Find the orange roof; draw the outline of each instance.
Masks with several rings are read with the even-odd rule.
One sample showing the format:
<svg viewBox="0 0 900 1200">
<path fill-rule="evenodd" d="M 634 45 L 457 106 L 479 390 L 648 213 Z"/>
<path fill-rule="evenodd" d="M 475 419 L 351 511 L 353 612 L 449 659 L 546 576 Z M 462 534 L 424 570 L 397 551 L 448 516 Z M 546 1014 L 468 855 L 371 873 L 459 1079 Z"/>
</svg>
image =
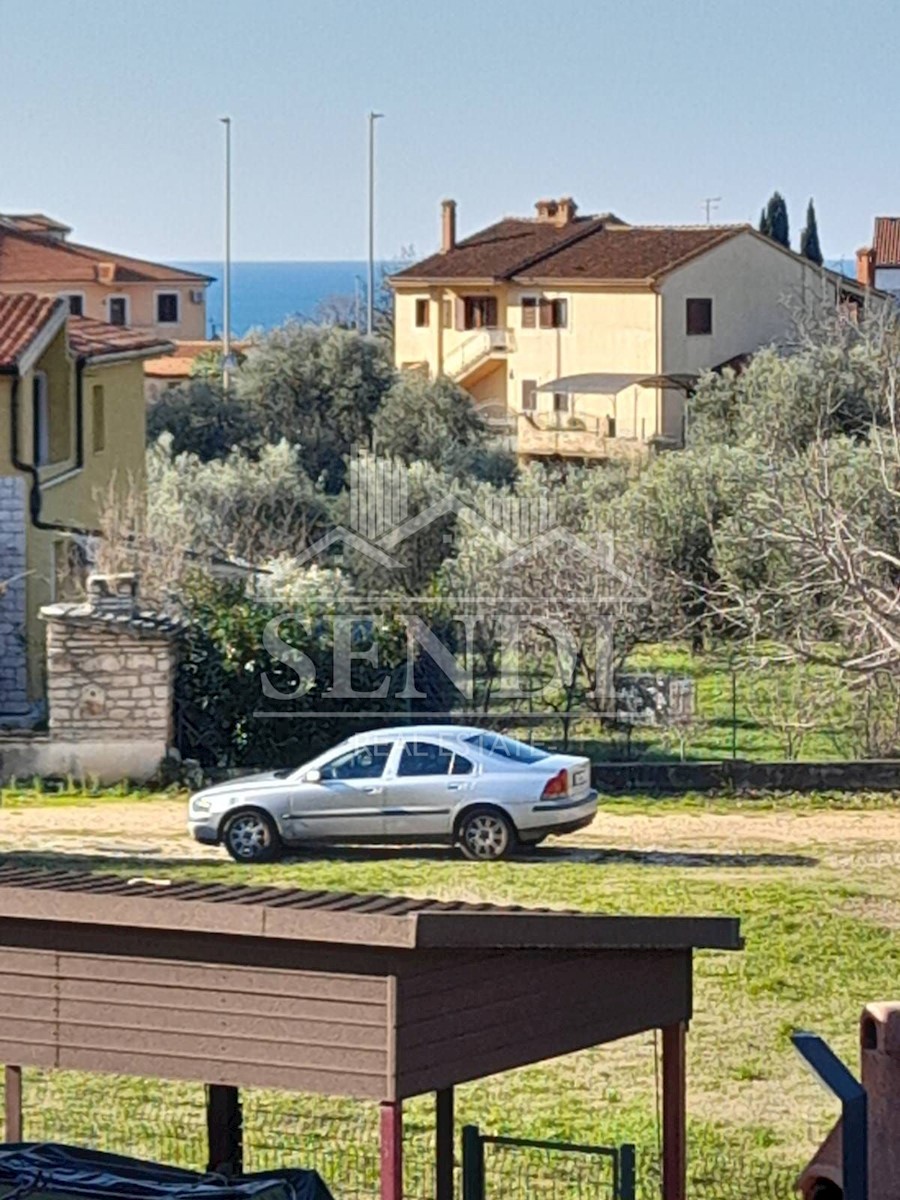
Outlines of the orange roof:
<svg viewBox="0 0 900 1200">
<path fill-rule="evenodd" d="M 80 316 L 70 316 L 68 322 L 70 348 L 80 358 L 100 359 L 126 354 L 133 357 L 166 353 L 173 348 L 173 343 L 167 341 L 151 331 L 145 331 L 124 326 L 110 325 L 100 321 Z"/>
<path fill-rule="evenodd" d="M 222 352 L 222 342 L 218 340 L 180 340 L 174 342 L 174 354 L 146 361 L 144 369 L 146 375 L 163 379 L 180 379 L 189 377 L 196 359 L 202 355 L 212 351 Z M 251 344 L 245 341 L 232 341 L 231 348 L 234 353 L 241 353 Z"/>
<path fill-rule="evenodd" d="M 50 237 L 16 228 L 0 219 L 0 283 L 46 283 L 60 285 L 101 281 L 101 266 L 113 269 L 102 283 L 177 282 L 208 284 L 212 277 Z"/>
<path fill-rule="evenodd" d="M 895 267 L 900 266 L 900 217 L 876 217 L 873 244 L 876 267 Z"/>
<path fill-rule="evenodd" d="M 39 337 L 53 316 L 64 309 L 64 302 L 58 298 L 40 297 L 30 294 L 0 295 L 0 372 L 7 372 L 16 367 L 21 358 Z"/>
<path fill-rule="evenodd" d="M 166 353 L 174 345 L 151 332 L 110 325 L 87 318 L 70 316 L 66 303 L 60 298 L 42 297 L 26 293 L 0 294 L 0 372 L 8 373 L 19 368 L 26 353 L 37 344 L 43 334 L 50 335 L 67 323 L 69 347 L 78 358 L 103 361 L 125 355 L 136 357 Z"/>
</svg>

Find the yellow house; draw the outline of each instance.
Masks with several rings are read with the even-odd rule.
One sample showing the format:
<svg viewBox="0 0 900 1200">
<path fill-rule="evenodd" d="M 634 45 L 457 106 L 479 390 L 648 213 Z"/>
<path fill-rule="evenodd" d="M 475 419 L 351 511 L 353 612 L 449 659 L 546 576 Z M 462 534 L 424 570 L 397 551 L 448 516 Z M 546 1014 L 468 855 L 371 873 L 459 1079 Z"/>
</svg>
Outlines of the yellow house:
<svg viewBox="0 0 900 1200">
<path fill-rule="evenodd" d="M 462 240 L 456 240 L 456 203 L 443 202 L 441 251 L 391 277 L 395 298 L 395 359 L 398 367 L 450 377 L 467 390 L 488 419 L 514 436 L 519 458 L 605 459 L 646 453 L 650 447 L 683 445 L 687 395 L 699 374 L 740 359 L 789 335 L 799 306 L 808 309 L 821 304 L 861 306 L 866 290 L 853 281 L 819 267 L 746 226 L 632 227 L 613 215 L 580 216 L 572 199 L 538 201 L 532 218 L 507 218 Z"/>
<path fill-rule="evenodd" d="M 43 695 L 44 631 L 37 615 L 41 607 L 58 599 L 58 587 L 96 532 L 99 515 L 112 487 L 143 487 L 145 464 L 145 406 L 143 388 L 143 359 L 172 348 L 152 332 L 117 327 L 71 315 L 65 300 L 31 294 L 0 295 L 0 724 L 25 723 L 39 712 Z"/>
<path fill-rule="evenodd" d="M 65 298 L 73 315 L 87 317 L 111 324 L 152 330 L 162 338 L 196 340 L 206 338 L 206 289 L 212 280 L 208 276 L 127 256 L 69 241 L 70 228 L 41 214 L 0 216 L 0 292 L 31 293 Z"/>
</svg>

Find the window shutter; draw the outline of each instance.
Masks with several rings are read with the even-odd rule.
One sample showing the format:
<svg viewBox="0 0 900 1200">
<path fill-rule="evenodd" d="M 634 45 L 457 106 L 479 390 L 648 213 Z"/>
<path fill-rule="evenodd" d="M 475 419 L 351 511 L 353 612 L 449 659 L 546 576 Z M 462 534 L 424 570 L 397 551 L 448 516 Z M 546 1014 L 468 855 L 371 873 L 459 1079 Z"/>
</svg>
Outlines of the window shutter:
<svg viewBox="0 0 900 1200">
<path fill-rule="evenodd" d="M 565 328 L 567 325 L 567 299 L 557 299 L 553 301 L 553 326 L 559 328 Z"/>
<path fill-rule="evenodd" d="M 540 301 L 540 328 L 553 328 L 553 305 L 552 301 L 542 298 Z"/>
<path fill-rule="evenodd" d="M 496 297 L 487 297 L 484 304 L 485 326 L 489 328 L 496 328 L 498 324 L 498 303 Z"/>
<path fill-rule="evenodd" d="M 461 297 L 457 297 L 454 302 L 455 329 L 461 331 L 466 328 L 465 319 L 465 302 Z"/>
<path fill-rule="evenodd" d="M 536 300 L 532 297 L 523 297 L 521 304 L 521 326 L 524 328 L 532 328 L 536 327 Z"/>
<path fill-rule="evenodd" d="M 536 410 L 536 391 L 537 385 L 536 380 L 523 380 L 521 385 L 522 391 L 522 412 L 532 412 Z"/>
</svg>

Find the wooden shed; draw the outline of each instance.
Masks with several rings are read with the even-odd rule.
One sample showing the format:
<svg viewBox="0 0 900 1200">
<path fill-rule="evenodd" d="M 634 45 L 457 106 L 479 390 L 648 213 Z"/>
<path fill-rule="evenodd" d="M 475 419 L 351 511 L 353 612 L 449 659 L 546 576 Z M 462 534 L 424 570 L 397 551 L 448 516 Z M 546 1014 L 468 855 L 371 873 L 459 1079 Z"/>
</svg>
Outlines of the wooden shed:
<svg viewBox="0 0 900 1200">
<path fill-rule="evenodd" d="M 210 1163 L 239 1162 L 235 1117 L 242 1085 L 369 1099 L 381 1104 L 382 1198 L 402 1200 L 402 1101 L 425 1092 L 436 1093 L 436 1188 L 438 1200 L 449 1200 L 453 1190 L 453 1090 L 455 1085 L 645 1031 L 662 1029 L 664 1200 L 683 1200 L 685 1184 L 685 1031 L 692 1012 L 692 955 L 695 948 L 740 949 L 739 922 L 732 918 L 615 916 L 393 897 L 187 882 L 162 883 L 60 871 L 44 872 L 7 866 L 0 870 L 0 1058 L 7 1066 L 7 1139 L 21 1136 L 21 1067 L 34 1066 L 204 1082 L 209 1089 Z"/>
</svg>

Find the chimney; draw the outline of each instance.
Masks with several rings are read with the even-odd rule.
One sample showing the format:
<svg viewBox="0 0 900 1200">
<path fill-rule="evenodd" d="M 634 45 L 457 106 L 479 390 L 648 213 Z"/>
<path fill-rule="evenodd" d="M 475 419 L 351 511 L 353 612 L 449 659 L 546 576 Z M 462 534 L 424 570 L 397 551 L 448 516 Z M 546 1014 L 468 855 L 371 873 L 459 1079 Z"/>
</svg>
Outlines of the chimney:
<svg viewBox="0 0 900 1200">
<path fill-rule="evenodd" d="M 555 221 L 558 226 L 565 227 L 573 222 L 577 211 L 577 205 L 571 197 L 563 197 L 558 201 Z"/>
<path fill-rule="evenodd" d="M 456 247 L 456 201 L 446 198 L 441 205 L 441 215 L 442 221 L 441 252 L 446 253 Z"/>
<path fill-rule="evenodd" d="M 95 266 L 97 281 L 103 284 L 110 285 L 116 281 L 116 274 L 117 264 L 114 262 L 101 262 L 96 262 Z"/>
<path fill-rule="evenodd" d="M 856 280 L 864 286 L 875 287 L 875 257 L 873 248 L 864 247 L 857 250 L 856 255 Z"/>
<path fill-rule="evenodd" d="M 134 615 L 137 609 L 137 596 L 138 592 L 137 577 L 134 573 L 105 574 L 91 574 L 87 581 L 87 596 L 89 609 L 96 614 Z"/>
<path fill-rule="evenodd" d="M 537 220 L 543 222 L 550 222 L 556 220 L 557 208 L 557 201 L 549 199 L 543 199 L 537 201 L 535 205 Z"/>
</svg>

